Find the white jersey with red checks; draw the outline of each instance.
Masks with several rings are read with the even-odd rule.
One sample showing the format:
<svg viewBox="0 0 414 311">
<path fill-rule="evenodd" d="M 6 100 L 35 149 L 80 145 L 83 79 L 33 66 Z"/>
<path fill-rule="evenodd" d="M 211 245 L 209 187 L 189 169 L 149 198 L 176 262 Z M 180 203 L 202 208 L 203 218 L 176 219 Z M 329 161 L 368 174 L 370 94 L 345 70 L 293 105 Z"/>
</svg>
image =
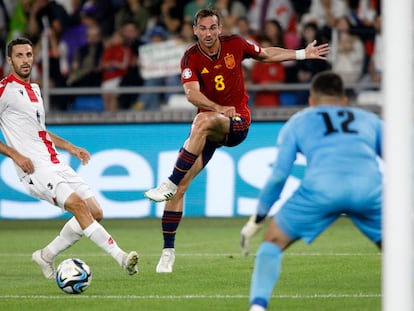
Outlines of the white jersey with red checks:
<svg viewBox="0 0 414 311">
<path fill-rule="evenodd" d="M 34 83 L 28 83 L 21 80 L 12 75 L 10 75 L 0 81 L 0 126 L 3 134 L 8 145 L 23 155 L 29 157 L 33 163 L 35 167 L 40 167 L 60 163 L 56 149 L 45 127 L 45 113 L 43 103 L 39 86 Z M 20 178 L 26 174 L 16 165 L 17 172 Z"/>
</svg>

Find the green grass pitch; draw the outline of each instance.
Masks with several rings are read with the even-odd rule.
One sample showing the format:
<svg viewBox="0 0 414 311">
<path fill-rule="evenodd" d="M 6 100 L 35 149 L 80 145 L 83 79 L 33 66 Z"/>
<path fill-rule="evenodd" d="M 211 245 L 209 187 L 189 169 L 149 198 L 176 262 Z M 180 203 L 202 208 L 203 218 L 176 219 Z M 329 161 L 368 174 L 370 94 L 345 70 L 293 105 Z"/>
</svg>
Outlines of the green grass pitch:
<svg viewBox="0 0 414 311">
<path fill-rule="evenodd" d="M 62 292 L 53 280 L 44 279 L 39 269 L 31 260 L 31 253 L 49 242 L 58 233 L 65 220 L 38 221 L 34 220 L 0 220 L 0 310 L 43 310 L 126 310 L 165 311 L 176 310 L 219 311 L 247 310 L 250 281 L 255 256 L 242 257 L 239 248 L 239 232 L 247 218 L 183 218 L 176 239 L 176 260 L 173 274 L 156 274 L 155 269 L 162 247 L 160 219 L 110 219 L 102 222 L 121 247 L 127 250 L 137 250 L 140 255 L 139 275 L 128 276 L 115 261 L 90 241 L 85 238 L 57 258 L 56 264 L 69 257 L 78 257 L 86 261 L 92 269 L 93 279 L 90 287 L 81 295 L 69 295 Z M 300 242 L 293 245 L 284 253 L 281 277 L 275 289 L 268 310 L 307 311 L 317 310 L 330 311 L 352 310 L 369 311 L 381 310 L 381 253 L 352 224 L 347 218 L 338 221 L 310 246 Z M 254 239 L 253 249 L 257 250 L 263 232 Z"/>
</svg>

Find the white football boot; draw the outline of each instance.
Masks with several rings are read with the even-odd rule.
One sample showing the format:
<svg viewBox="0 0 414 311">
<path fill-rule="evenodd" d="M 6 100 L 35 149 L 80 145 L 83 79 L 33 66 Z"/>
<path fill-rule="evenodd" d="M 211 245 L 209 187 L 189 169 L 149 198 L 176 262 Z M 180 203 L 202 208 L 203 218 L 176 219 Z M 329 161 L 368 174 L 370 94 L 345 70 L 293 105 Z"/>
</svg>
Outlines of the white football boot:
<svg viewBox="0 0 414 311">
<path fill-rule="evenodd" d="M 162 254 L 158 263 L 156 267 L 156 272 L 159 273 L 170 273 L 173 271 L 173 267 L 175 259 L 175 249 L 173 248 L 164 248 L 162 252 Z"/>
<path fill-rule="evenodd" d="M 122 264 L 122 266 L 129 275 L 133 275 L 137 273 L 138 273 L 138 266 L 139 256 L 137 252 L 133 251 L 132 251 L 128 254 L 126 254 Z"/>
<path fill-rule="evenodd" d="M 250 250 L 251 241 L 254 236 L 258 233 L 263 225 L 264 221 L 259 222 L 261 223 L 256 223 L 255 221 L 256 217 L 256 213 L 250 217 L 248 221 L 243 227 L 241 231 L 241 238 L 240 243 L 241 247 L 242 255 L 246 256 L 249 254 Z"/>
<path fill-rule="evenodd" d="M 32 255 L 32 261 L 39 265 L 45 278 L 49 279 L 53 279 L 55 276 L 55 270 L 53 261 L 47 261 L 42 255 L 42 250 L 36 250 Z"/>
<path fill-rule="evenodd" d="M 168 179 L 159 186 L 157 188 L 151 189 L 144 193 L 144 196 L 155 202 L 161 202 L 171 200 L 177 191 L 177 185 L 176 185 L 169 179 Z"/>
</svg>

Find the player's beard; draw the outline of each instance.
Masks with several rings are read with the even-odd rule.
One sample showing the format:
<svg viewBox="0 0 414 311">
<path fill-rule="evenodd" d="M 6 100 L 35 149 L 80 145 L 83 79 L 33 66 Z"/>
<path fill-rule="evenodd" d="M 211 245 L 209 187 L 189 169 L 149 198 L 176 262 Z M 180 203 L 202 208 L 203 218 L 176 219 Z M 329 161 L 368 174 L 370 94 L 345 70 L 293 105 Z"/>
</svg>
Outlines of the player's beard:
<svg viewBox="0 0 414 311">
<path fill-rule="evenodd" d="M 29 80 L 30 74 L 31 74 L 31 70 L 32 68 L 30 64 L 26 64 L 23 66 L 28 66 L 28 68 L 22 68 L 22 66 L 19 67 L 17 66 L 12 62 L 11 64 L 13 68 L 13 69 L 17 76 L 23 80 Z"/>
</svg>

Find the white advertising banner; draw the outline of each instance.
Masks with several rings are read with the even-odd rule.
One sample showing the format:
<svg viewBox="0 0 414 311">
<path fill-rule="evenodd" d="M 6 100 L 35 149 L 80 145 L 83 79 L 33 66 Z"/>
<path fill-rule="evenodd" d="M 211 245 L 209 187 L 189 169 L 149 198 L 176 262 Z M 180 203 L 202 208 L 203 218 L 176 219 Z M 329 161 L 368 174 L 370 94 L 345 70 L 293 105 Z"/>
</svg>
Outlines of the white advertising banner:
<svg viewBox="0 0 414 311">
<path fill-rule="evenodd" d="M 180 62 L 183 55 L 188 46 L 188 45 L 176 40 L 167 40 L 169 41 L 155 43 L 151 43 L 143 45 L 139 48 L 139 54 L 142 77 L 145 79 L 156 78 L 180 74 Z"/>
</svg>

